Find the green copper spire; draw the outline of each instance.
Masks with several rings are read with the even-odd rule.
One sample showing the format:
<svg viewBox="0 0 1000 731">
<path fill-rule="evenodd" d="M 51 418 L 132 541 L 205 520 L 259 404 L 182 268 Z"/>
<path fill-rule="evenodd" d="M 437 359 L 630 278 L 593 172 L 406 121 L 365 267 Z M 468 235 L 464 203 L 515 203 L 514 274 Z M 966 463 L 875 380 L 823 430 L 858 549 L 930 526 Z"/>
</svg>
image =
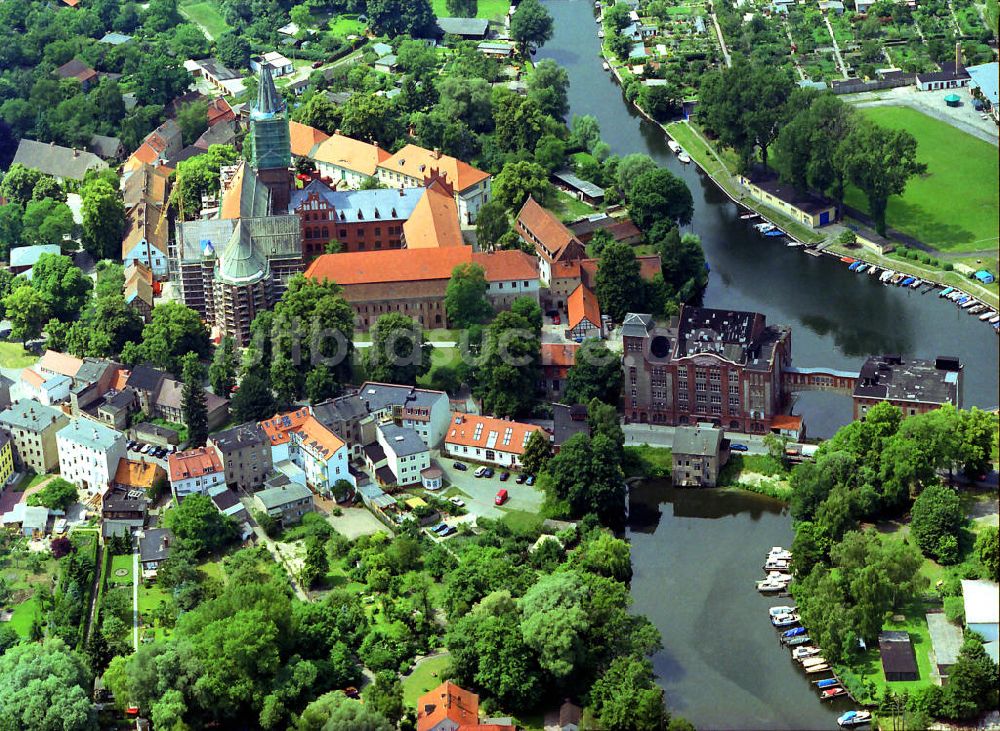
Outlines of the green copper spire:
<svg viewBox="0 0 1000 731">
<path fill-rule="evenodd" d="M 283 101 L 276 89 L 270 67 L 262 60 L 257 100 L 252 112 L 253 115 L 265 118 L 284 111 L 285 106 Z"/>
<path fill-rule="evenodd" d="M 262 63 L 257 101 L 250 114 L 252 151 L 251 164 L 255 171 L 289 168 L 291 163 L 289 126 L 284 102 L 276 90 L 269 66 Z"/>
</svg>

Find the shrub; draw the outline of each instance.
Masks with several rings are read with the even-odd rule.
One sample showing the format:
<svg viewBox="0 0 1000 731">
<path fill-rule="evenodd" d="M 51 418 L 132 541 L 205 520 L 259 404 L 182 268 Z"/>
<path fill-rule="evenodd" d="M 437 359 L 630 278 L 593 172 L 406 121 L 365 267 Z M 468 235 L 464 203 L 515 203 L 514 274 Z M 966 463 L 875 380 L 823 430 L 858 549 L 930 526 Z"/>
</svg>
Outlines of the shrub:
<svg viewBox="0 0 1000 731">
<path fill-rule="evenodd" d="M 944 599 L 944 612 L 949 620 L 960 625 L 964 623 L 964 598 L 960 596 L 949 596 Z"/>
<path fill-rule="evenodd" d="M 954 268 L 952 264 L 948 262 L 946 262 L 942 267 L 944 271 L 949 271 L 947 272 L 953 271 Z"/>
</svg>

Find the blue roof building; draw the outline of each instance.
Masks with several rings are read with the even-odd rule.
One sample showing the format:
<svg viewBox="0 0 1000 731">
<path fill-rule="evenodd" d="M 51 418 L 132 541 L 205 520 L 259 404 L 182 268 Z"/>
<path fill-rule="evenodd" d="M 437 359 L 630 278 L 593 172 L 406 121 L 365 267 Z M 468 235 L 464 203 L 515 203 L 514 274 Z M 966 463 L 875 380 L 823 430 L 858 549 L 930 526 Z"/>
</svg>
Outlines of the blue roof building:
<svg viewBox="0 0 1000 731">
<path fill-rule="evenodd" d="M 979 88 L 983 95 L 990 103 L 995 108 L 1000 106 L 1000 100 L 998 97 L 998 62 L 984 64 L 975 66 L 967 67 L 966 70 L 971 78 L 971 85 L 976 88 Z"/>
<path fill-rule="evenodd" d="M 319 181 L 313 181 L 303 189 L 295 191 L 291 199 L 290 210 L 297 210 L 314 193 L 320 195 L 336 212 L 336 220 L 347 222 L 369 222 L 377 220 L 406 220 L 410 218 L 425 189 L 421 187 L 398 189 L 352 190 L 334 191 Z"/>
<path fill-rule="evenodd" d="M 31 269 L 38 261 L 42 254 L 61 254 L 61 247 L 58 245 L 34 245 L 32 246 L 18 247 L 10 249 L 10 267 L 13 273 L 18 274 L 23 274 Z"/>
</svg>

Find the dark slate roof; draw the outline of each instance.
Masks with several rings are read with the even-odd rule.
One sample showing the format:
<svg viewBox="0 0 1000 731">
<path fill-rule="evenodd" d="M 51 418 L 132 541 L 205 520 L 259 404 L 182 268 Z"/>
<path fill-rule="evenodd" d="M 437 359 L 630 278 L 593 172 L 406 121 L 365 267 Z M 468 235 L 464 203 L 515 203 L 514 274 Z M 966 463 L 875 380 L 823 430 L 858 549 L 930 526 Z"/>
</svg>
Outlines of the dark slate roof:
<svg viewBox="0 0 1000 731">
<path fill-rule="evenodd" d="M 108 165 L 95 154 L 53 144 L 22 138 L 19 143 L 13 162 L 35 169 L 52 176 L 66 179 L 83 180 L 88 169 L 105 169 Z"/>
<path fill-rule="evenodd" d="M 106 398 L 100 408 L 105 408 L 111 410 L 119 410 L 131 408 L 135 401 L 136 395 L 133 389 L 126 387 L 126 388 Z"/>
<path fill-rule="evenodd" d="M 429 409 L 443 396 L 446 400 L 448 395 L 443 392 L 418 388 L 407 385 L 389 384 L 373 382 L 366 382 L 359 391 L 358 397 L 367 407 L 369 411 L 379 411 L 391 406 L 397 406 L 409 408 L 425 408 Z"/>
<path fill-rule="evenodd" d="M 884 631 L 879 634 L 879 647 L 884 673 L 918 673 L 914 652 L 908 632 L 892 631 Z"/>
<path fill-rule="evenodd" d="M 653 317 L 649 314 L 631 313 L 627 313 L 622 328 L 622 335 L 630 337 L 645 337 L 653 327 Z"/>
<path fill-rule="evenodd" d="M 382 447 L 377 443 L 374 443 L 364 446 L 363 450 L 366 456 L 374 465 L 386 459 L 386 455 Z"/>
<path fill-rule="evenodd" d="M 708 456 L 717 456 L 722 440 L 722 429 L 700 426 L 694 427 L 675 427 L 672 451 L 676 454 Z"/>
<path fill-rule="evenodd" d="M 232 451 L 253 446 L 270 445 L 267 435 L 257 422 L 251 422 L 212 434 L 210 440 L 224 455 Z"/>
<path fill-rule="evenodd" d="M 145 563 L 151 561 L 161 561 L 168 558 L 173 541 L 173 537 L 170 531 L 164 528 L 147 529 L 139 542 L 140 556 L 140 560 Z"/>
<path fill-rule="evenodd" d="M 898 355 L 870 356 L 862 367 L 853 393 L 855 397 L 942 404 L 951 403 L 960 407 L 958 400 L 960 363 L 957 358 L 940 356 L 935 360 L 910 359 L 905 361 Z"/>
<path fill-rule="evenodd" d="M 102 507 L 104 511 L 114 512 L 127 511 L 140 511 L 145 512 L 148 506 L 148 499 L 142 490 L 135 489 L 131 490 L 114 489 L 107 492 L 104 496 L 102 502 Z"/>
<path fill-rule="evenodd" d="M 390 423 L 379 426 L 387 443 L 395 454 L 400 457 L 426 452 L 428 448 L 415 430 Z"/>
<path fill-rule="evenodd" d="M 110 538 L 113 536 L 119 536 L 128 537 L 130 533 L 131 527 L 128 523 L 116 520 L 106 520 L 102 522 L 102 534 L 105 539 Z"/>
<path fill-rule="evenodd" d="M 463 36 L 472 36 L 481 37 L 486 35 L 488 28 L 488 19 L 469 18 L 442 17 L 437 19 L 437 26 L 442 33 Z"/>
<path fill-rule="evenodd" d="M 964 65 L 960 64 L 956 65 L 955 61 L 946 61 L 940 64 L 941 70 L 936 72 L 924 73 L 920 73 L 916 74 L 917 81 L 922 83 L 927 82 L 936 82 L 951 81 L 970 78 L 970 76 Z"/>
<path fill-rule="evenodd" d="M 170 376 L 165 372 L 146 365 L 137 365 L 132 370 L 126 382 L 126 385 L 139 391 L 156 392 L 162 384 L 163 380 Z"/>
<path fill-rule="evenodd" d="M 276 89 L 269 64 L 262 64 L 261 69 L 257 100 L 253 111 L 262 114 L 276 114 L 284 108 L 284 104 Z"/>
<path fill-rule="evenodd" d="M 811 193 L 797 191 L 791 184 L 783 184 L 775 172 L 765 171 L 758 167 L 746 176 L 752 184 L 769 194 L 809 214 L 816 214 L 834 207 L 835 203 L 822 197 Z"/>
<path fill-rule="evenodd" d="M 223 512 L 229 508 L 241 503 L 237 495 L 233 490 L 228 488 L 225 490 L 217 493 L 211 497 L 212 501 L 220 512 Z"/>
<path fill-rule="evenodd" d="M 240 74 L 231 70 L 223 64 L 217 59 L 213 58 L 210 58 L 197 61 L 198 65 L 202 67 L 203 71 L 208 73 L 219 81 L 223 81 L 238 78 L 240 78 Z"/>
<path fill-rule="evenodd" d="M 586 406 L 557 404 L 553 404 L 553 444 L 559 446 L 566 442 L 569 438 L 579 433 L 590 434 L 590 428 L 588 423 Z"/>
<path fill-rule="evenodd" d="M 119 138 L 96 134 L 93 134 L 89 144 L 89 151 L 105 159 L 113 159 L 119 157 L 123 152 L 123 145 Z"/>
<path fill-rule="evenodd" d="M 347 422 L 362 418 L 368 414 L 362 401 L 358 399 L 356 395 L 343 396 L 313 405 L 313 416 L 321 423 L 328 428 L 332 428 L 339 422 Z"/>
</svg>

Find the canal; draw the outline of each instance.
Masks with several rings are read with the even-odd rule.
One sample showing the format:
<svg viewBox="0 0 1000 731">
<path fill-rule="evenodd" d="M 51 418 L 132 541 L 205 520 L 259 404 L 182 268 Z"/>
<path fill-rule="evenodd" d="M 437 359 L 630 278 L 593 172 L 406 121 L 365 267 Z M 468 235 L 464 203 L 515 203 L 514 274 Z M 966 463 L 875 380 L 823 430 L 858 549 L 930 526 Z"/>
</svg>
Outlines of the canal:
<svg viewBox="0 0 1000 731">
<path fill-rule="evenodd" d="M 692 190 L 695 208 L 691 229 L 700 235 L 712 271 L 704 305 L 763 312 L 770 322 L 791 324 L 794 364 L 858 370 L 866 355 L 890 352 L 929 359 L 940 354 L 957 354 L 964 362 L 964 404 L 992 408 L 998 405 L 997 339 L 990 328 L 932 295 L 885 287 L 862 275 L 854 275 L 832 257 L 815 258 L 753 234 L 728 198 L 694 166 L 682 166 L 668 150 L 661 130 L 646 122 L 628 105 L 610 74 L 602 70 L 592 0 L 542 0 L 555 20 L 554 37 L 538 52 L 538 58 L 553 58 L 569 71 L 571 114 L 593 114 L 600 122 L 603 138 L 618 156 L 641 151 L 682 177 Z M 681 491 L 648 481 L 631 490 L 629 535 L 633 554 L 635 611 L 649 616 L 663 634 L 664 648 L 652 660 L 671 709 L 704 729 L 831 729 L 848 703 L 822 704 L 811 684 L 780 647 L 767 618 L 767 606 L 783 602 L 760 597 L 753 588 L 769 546 L 791 544 L 791 520 L 783 506 L 765 497 L 732 491 Z M 809 392 L 799 396 L 794 409 L 805 416 L 811 435 L 827 437 L 852 417 L 849 397 Z"/>
<path fill-rule="evenodd" d="M 704 298 L 705 306 L 764 312 L 769 322 L 792 325 L 793 363 L 800 367 L 824 366 L 857 371 L 868 354 L 893 353 L 930 358 L 940 355 L 958 355 L 964 364 L 964 405 L 994 408 L 998 405 L 997 337 L 990 327 L 932 294 L 884 286 L 864 275 L 855 275 L 833 257 L 813 257 L 756 234 L 739 216 L 735 205 L 695 165 L 683 166 L 667 148 L 665 135 L 656 127 L 642 119 L 626 101 L 610 73 L 603 71 L 593 5 L 589 0 L 543 0 L 555 20 L 554 36 L 538 53 L 537 58 L 552 58 L 567 69 L 570 79 L 570 115 L 592 114 L 600 121 L 602 136 L 617 156 L 641 151 L 685 179 L 694 197 L 693 231 L 700 235 L 712 274 Z M 852 418 L 850 397 L 819 393 L 802 393 L 797 398 L 794 412 L 804 414 L 810 436 L 827 437 Z"/>
</svg>

